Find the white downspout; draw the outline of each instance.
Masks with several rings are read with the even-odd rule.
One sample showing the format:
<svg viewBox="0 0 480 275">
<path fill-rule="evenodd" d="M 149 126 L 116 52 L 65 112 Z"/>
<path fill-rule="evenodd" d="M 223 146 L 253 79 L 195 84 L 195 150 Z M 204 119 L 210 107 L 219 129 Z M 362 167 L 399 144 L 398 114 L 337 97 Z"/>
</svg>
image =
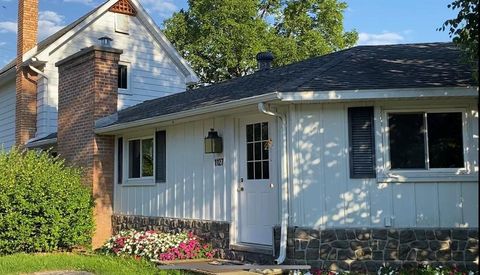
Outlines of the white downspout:
<svg viewBox="0 0 480 275">
<path fill-rule="evenodd" d="M 282 145 L 281 168 L 281 186 L 282 204 L 281 227 L 280 248 L 280 252 L 278 257 L 275 261 L 276 264 L 282 264 L 286 257 L 287 236 L 288 222 L 289 217 L 288 204 L 288 174 L 287 151 L 287 132 L 286 117 L 278 113 L 267 110 L 264 103 L 258 103 L 258 110 L 266 115 L 275 116 L 279 118 L 281 122 L 282 128 Z"/>
<path fill-rule="evenodd" d="M 48 76 L 43 72 L 36 68 L 30 64 L 27 66 L 33 71 L 40 75 L 46 79 L 45 90 L 46 101 L 45 103 L 47 107 L 46 120 L 46 128 L 47 134 L 49 133 L 50 129 L 50 122 L 48 110 L 49 104 L 48 81 L 49 82 Z M 37 120 L 38 122 L 38 117 Z"/>
</svg>

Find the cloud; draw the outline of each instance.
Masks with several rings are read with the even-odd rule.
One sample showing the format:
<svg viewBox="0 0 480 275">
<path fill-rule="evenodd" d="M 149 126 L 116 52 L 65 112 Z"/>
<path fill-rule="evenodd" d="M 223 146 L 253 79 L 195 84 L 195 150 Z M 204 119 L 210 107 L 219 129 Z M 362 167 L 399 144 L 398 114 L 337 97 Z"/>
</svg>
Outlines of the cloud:
<svg viewBox="0 0 480 275">
<path fill-rule="evenodd" d="M 38 39 L 41 40 L 54 33 L 64 27 L 63 23 L 65 17 L 53 11 L 47 11 L 39 11 L 38 34 Z M 0 33 L 17 33 L 17 22 L 5 21 L 0 22 Z"/>
<path fill-rule="evenodd" d="M 166 19 L 170 17 L 175 11 L 179 10 L 179 9 L 174 3 L 172 0 L 166 0 L 162 1 L 154 0 L 140 0 L 142 4 L 143 5 L 144 5 L 147 11 L 152 14 L 154 13 L 158 14 L 161 19 Z"/>
<path fill-rule="evenodd" d="M 16 22 L 6 21 L 2 21 L 4 22 L 0 22 L 0 33 L 10 33 L 8 32 L 16 33 L 17 31 L 17 24 Z"/>
<path fill-rule="evenodd" d="M 394 44 L 403 42 L 405 40 L 404 36 L 394 32 L 385 32 L 378 34 L 367 33 L 361 32 L 359 35 L 358 45 L 379 45 Z"/>
<path fill-rule="evenodd" d="M 45 11 L 40 11 L 39 14 L 39 24 L 38 28 L 39 28 L 38 38 L 40 41 L 64 27 L 63 22 L 64 24 L 64 16 L 61 15 L 53 11 L 47 11 L 49 10 Z"/>
</svg>

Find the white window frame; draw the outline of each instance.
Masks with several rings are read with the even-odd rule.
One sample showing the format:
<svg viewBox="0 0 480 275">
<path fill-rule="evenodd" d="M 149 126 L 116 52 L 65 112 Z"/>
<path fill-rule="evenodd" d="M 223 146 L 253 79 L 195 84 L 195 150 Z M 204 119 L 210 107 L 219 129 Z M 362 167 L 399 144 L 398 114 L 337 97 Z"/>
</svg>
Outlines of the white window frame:
<svg viewBox="0 0 480 275">
<path fill-rule="evenodd" d="M 468 134 L 470 128 L 467 108 L 420 108 L 386 109 L 381 111 L 381 130 L 382 136 L 380 152 L 383 162 L 377 164 L 377 177 L 377 182 L 421 182 L 464 181 L 469 181 L 474 180 L 475 176 L 469 165 L 469 154 L 468 149 L 470 141 Z M 462 113 L 462 133 L 464 168 L 449 168 L 407 169 L 391 169 L 390 164 L 390 147 L 388 117 L 389 113 L 452 113 L 457 112 Z M 425 141 L 428 145 L 428 133 L 427 131 Z M 429 155 L 425 151 L 427 163 Z"/>
<path fill-rule="evenodd" d="M 127 67 L 127 88 L 118 88 L 118 94 L 121 95 L 132 95 L 131 90 L 131 66 L 130 62 L 124 61 L 119 61 L 119 65 L 122 65 Z M 120 77 L 119 75 L 118 77 Z"/>
<path fill-rule="evenodd" d="M 123 177 L 125 185 L 155 185 L 156 162 L 155 153 L 156 144 L 154 135 L 143 135 L 141 136 L 133 136 L 126 138 L 124 136 L 124 142 L 123 146 L 124 150 L 123 165 Z M 143 177 L 142 174 L 142 161 L 143 157 L 142 150 L 142 142 L 140 142 L 140 178 L 129 178 L 130 157 L 129 142 L 135 140 L 141 140 L 152 139 L 153 141 L 153 176 Z"/>
</svg>

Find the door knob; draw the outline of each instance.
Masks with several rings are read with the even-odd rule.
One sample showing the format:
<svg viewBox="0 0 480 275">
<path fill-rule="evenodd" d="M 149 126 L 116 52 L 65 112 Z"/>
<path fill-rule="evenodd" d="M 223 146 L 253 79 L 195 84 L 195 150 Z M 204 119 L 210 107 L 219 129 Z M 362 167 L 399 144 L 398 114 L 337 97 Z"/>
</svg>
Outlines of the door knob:
<svg viewBox="0 0 480 275">
<path fill-rule="evenodd" d="M 272 183 L 269 184 L 270 188 L 274 188 L 274 184 Z"/>
<path fill-rule="evenodd" d="M 244 187 L 242 186 L 243 187 L 238 187 L 237 190 L 239 192 L 244 191 Z"/>
</svg>

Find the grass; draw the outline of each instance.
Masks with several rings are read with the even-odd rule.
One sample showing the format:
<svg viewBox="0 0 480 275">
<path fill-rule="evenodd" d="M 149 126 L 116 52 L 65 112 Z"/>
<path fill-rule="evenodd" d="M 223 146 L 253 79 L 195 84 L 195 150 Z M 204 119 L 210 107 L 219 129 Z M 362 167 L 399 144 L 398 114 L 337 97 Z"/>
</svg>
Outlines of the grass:
<svg viewBox="0 0 480 275">
<path fill-rule="evenodd" d="M 17 254 L 0 257 L 0 274 L 22 274 L 43 271 L 51 271 L 68 270 L 85 271 L 97 274 L 174 274 L 182 274 L 178 271 L 160 271 L 151 263 L 135 260 L 130 258 L 126 258 L 98 255 L 88 255 L 68 253 L 53 253 L 51 254 Z"/>
</svg>

